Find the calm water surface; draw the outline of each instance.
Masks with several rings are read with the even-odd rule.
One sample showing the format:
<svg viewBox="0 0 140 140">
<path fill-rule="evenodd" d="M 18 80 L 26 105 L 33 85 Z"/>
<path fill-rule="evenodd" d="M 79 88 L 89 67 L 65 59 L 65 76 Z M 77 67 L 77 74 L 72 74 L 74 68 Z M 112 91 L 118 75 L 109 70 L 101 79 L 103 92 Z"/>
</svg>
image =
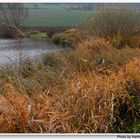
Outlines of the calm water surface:
<svg viewBox="0 0 140 140">
<path fill-rule="evenodd" d="M 27 56 L 33 59 L 37 59 L 41 57 L 44 54 L 52 52 L 57 52 L 61 51 L 66 50 L 66 49 L 59 47 L 58 47 L 52 43 L 45 41 L 38 41 L 30 39 L 23 39 L 20 41 L 18 41 L 14 39 L 0 39 L 0 65 L 2 65 L 11 62 L 15 62 L 19 60 L 21 56 L 22 57 L 23 57 Z"/>
</svg>

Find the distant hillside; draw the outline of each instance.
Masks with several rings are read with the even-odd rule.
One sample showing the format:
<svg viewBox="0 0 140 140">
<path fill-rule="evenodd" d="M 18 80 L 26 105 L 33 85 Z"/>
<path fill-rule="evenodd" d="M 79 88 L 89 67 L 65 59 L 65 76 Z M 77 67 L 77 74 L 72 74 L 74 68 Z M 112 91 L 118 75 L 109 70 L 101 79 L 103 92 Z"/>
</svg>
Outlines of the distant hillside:
<svg viewBox="0 0 140 140">
<path fill-rule="evenodd" d="M 28 10 L 29 15 L 28 18 L 24 21 L 23 26 L 75 26 L 81 23 L 81 22 L 85 22 L 90 16 L 94 14 L 94 12 L 92 11 L 79 10 L 73 9 L 69 9 L 60 4 L 25 4 L 25 8 L 29 9 Z"/>
<path fill-rule="evenodd" d="M 114 7 L 118 8 L 122 6 L 126 6 L 138 9 L 140 9 L 140 4 L 132 3 L 134 4 L 114 4 L 92 3 L 88 4 L 90 3 L 83 4 L 83 3 L 78 4 L 72 3 L 74 4 L 66 4 L 62 3 L 56 4 L 49 4 L 45 3 L 39 4 L 35 3 L 33 4 L 25 4 L 24 7 L 28 9 L 29 13 L 29 14 L 28 18 L 24 21 L 23 26 L 62 26 L 75 26 L 84 22 L 92 15 L 96 14 L 96 10 L 101 8 L 104 7 Z"/>
</svg>

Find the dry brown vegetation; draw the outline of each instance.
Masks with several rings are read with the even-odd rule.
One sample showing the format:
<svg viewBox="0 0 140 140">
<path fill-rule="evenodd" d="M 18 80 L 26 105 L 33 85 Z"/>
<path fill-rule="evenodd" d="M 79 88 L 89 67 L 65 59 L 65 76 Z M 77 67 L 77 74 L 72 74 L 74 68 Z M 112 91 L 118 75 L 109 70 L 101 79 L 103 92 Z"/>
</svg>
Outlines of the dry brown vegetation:
<svg viewBox="0 0 140 140">
<path fill-rule="evenodd" d="M 51 63 L 47 60 L 51 60 L 51 56 L 45 57 L 43 61 L 31 66 L 28 62 L 23 65 L 21 71 L 25 71 L 19 75 L 11 66 L 1 69 L 1 80 L 0 113 L 0 132 L 17 132 L 30 133 L 34 132 L 41 133 L 41 132 L 48 133 L 77 133 L 122 132 L 134 132 L 134 124 L 139 122 L 139 103 L 140 81 L 140 49 L 135 49 L 127 48 L 123 50 L 111 50 L 115 53 L 110 53 L 111 49 L 106 51 L 104 54 L 101 50 L 91 50 L 87 49 L 87 53 L 80 48 L 70 53 L 58 54 L 54 54 Z M 32 69 L 28 67 L 32 67 Z"/>
<path fill-rule="evenodd" d="M 55 44 L 59 44 L 65 47 L 65 46 L 68 47 L 66 46 L 73 47 L 74 47 L 77 42 L 79 42 L 80 38 L 79 40 L 79 35 L 77 30 L 73 28 L 74 29 L 69 29 L 64 32 L 56 33 L 52 36 L 52 40 Z"/>
<path fill-rule="evenodd" d="M 140 11 L 138 10 L 125 7 L 123 7 L 119 9 L 120 10 L 113 8 L 104 8 L 98 11 L 98 12 L 95 17 L 91 18 L 89 21 L 89 26 L 91 26 L 92 27 L 88 29 L 93 33 L 91 34 L 97 35 L 97 36 L 106 38 L 113 46 L 118 48 L 122 48 L 126 45 L 128 45 L 132 47 L 140 46 L 138 43 L 140 39 L 140 21 L 139 17 L 140 15 Z M 136 40 L 133 42 L 135 42 L 133 45 L 132 40 Z"/>
<path fill-rule="evenodd" d="M 78 43 L 73 51 L 45 55 L 42 59 L 34 64 L 30 59 L 25 59 L 21 64 L 20 71 L 16 66 L 8 65 L 0 68 L 0 132 L 23 133 L 106 133 L 129 132 L 140 132 L 139 122 L 140 122 L 140 77 L 140 48 L 136 47 L 126 46 L 121 49 L 113 47 L 111 43 L 103 37 L 97 37 L 96 37 L 84 40 Z"/>
</svg>

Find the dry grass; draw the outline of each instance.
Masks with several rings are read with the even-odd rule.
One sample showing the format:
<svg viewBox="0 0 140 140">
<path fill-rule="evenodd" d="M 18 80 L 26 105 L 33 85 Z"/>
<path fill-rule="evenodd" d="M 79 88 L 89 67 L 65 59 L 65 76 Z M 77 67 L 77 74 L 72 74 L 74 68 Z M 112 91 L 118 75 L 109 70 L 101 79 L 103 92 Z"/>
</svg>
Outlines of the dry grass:
<svg viewBox="0 0 140 140">
<path fill-rule="evenodd" d="M 32 61 L 23 62 L 27 65 L 23 65 L 20 75 L 13 68 L 6 68 L 7 72 L 3 69 L 1 69 L 1 76 L 0 115 L 0 132 L 23 133 L 97 133 L 122 132 L 133 132 L 133 125 L 139 121 L 139 104 L 140 80 L 140 50 L 127 48 L 120 50 L 108 48 L 107 42 L 98 39 L 95 41 L 87 42 L 80 44 L 78 48 L 73 52 L 69 53 L 57 54 L 57 60 L 52 61 L 51 65 L 44 60 L 29 68 L 28 64 Z M 105 61 L 99 63 L 99 58 Z M 85 49 L 83 46 L 92 46 Z M 57 64 L 58 60 L 61 65 Z M 50 55 L 49 58 L 44 59 L 51 59 Z"/>
<path fill-rule="evenodd" d="M 59 44 L 65 47 L 66 46 L 74 47 L 74 43 L 75 45 L 80 39 L 79 40 L 79 35 L 77 30 L 72 28 L 73 29 L 69 29 L 64 32 L 56 33 L 52 36 L 52 40 L 55 44 Z"/>
</svg>

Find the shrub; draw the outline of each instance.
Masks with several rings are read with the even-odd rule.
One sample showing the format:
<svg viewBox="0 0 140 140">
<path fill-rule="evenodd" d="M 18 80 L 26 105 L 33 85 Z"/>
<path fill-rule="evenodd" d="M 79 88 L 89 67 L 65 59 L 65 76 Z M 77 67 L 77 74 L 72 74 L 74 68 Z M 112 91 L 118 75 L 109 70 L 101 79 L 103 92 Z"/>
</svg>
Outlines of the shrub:
<svg viewBox="0 0 140 140">
<path fill-rule="evenodd" d="M 62 33 L 55 33 L 52 37 L 52 41 L 57 44 L 61 43 L 60 42 L 61 36 L 62 38 Z"/>
<path fill-rule="evenodd" d="M 89 25 L 90 26 L 92 27 L 92 30 L 94 34 L 100 37 L 106 38 L 113 46 L 120 48 L 124 47 L 126 45 L 131 45 L 134 47 L 130 41 L 130 39 L 136 36 L 139 36 L 140 34 L 140 17 L 139 19 L 140 14 L 139 10 L 137 10 L 126 8 L 120 8 L 119 10 L 114 8 L 105 8 L 98 11 L 97 15 L 90 20 L 91 21 Z"/>
<path fill-rule="evenodd" d="M 69 46 L 73 47 L 75 44 L 76 43 L 77 43 L 79 39 L 77 33 L 76 29 L 71 29 L 67 30 L 65 32 L 61 33 L 56 33 L 52 36 L 52 40 L 54 43 L 59 44 L 63 46 Z"/>
</svg>

